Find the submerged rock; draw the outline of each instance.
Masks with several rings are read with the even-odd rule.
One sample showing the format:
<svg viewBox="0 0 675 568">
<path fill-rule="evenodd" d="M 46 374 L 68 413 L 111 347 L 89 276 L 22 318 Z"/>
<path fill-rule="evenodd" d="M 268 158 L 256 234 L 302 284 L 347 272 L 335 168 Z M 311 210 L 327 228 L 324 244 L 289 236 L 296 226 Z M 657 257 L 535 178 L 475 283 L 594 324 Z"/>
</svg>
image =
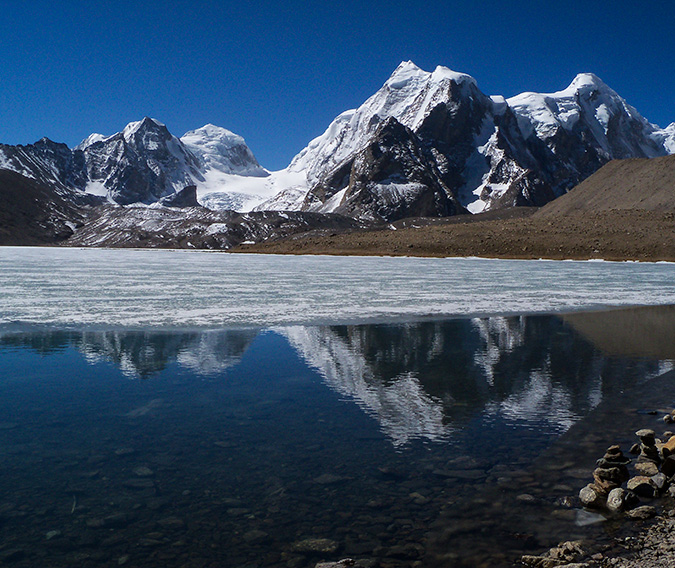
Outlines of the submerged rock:
<svg viewBox="0 0 675 568">
<path fill-rule="evenodd" d="M 267 532 L 260 530 L 255 529 L 244 533 L 243 538 L 247 543 L 252 544 L 257 544 L 262 543 L 268 540 L 270 536 Z"/>
<path fill-rule="evenodd" d="M 532 568 L 551 568 L 562 565 L 569 566 L 574 562 L 583 556 L 585 552 L 581 545 L 581 541 L 568 541 L 560 544 L 556 547 L 550 549 L 545 555 L 537 556 L 526 555 L 521 558 L 521 563 Z M 585 566 L 585 564 L 580 564 L 579 566 Z"/>
<path fill-rule="evenodd" d="M 133 469 L 133 474 L 138 477 L 144 478 L 149 477 L 153 477 L 154 475 L 154 471 L 149 468 L 145 466 L 140 466 Z"/>
<path fill-rule="evenodd" d="M 291 547 L 291 549 L 296 552 L 331 554 L 337 552 L 339 545 L 336 541 L 325 538 L 309 538 L 294 542 Z"/>
<path fill-rule="evenodd" d="M 630 511 L 626 512 L 626 517 L 633 520 L 646 520 L 656 516 L 657 512 L 653 506 L 649 506 L 645 505 L 645 506 L 638 507 Z"/>
<path fill-rule="evenodd" d="M 337 562 L 320 562 L 315 565 L 315 568 L 341 568 L 352 567 L 356 566 L 356 562 L 352 559 L 348 558 L 349 559 L 344 559 Z"/>
</svg>

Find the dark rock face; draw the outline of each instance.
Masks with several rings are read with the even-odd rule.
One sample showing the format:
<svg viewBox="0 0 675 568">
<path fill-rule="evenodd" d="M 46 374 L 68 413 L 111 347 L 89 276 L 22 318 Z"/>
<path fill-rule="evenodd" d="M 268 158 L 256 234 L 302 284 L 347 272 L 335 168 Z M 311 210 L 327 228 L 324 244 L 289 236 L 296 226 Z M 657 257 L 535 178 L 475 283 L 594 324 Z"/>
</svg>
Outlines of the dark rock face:
<svg viewBox="0 0 675 568">
<path fill-rule="evenodd" d="M 432 160 L 428 160 L 421 148 L 421 141 L 413 132 L 393 118 L 389 119 L 380 126 L 371 142 L 352 159 L 340 165 L 310 191 L 305 201 L 307 208 L 313 203 L 325 203 L 331 199 L 335 200 L 333 211 L 344 215 L 377 221 L 387 221 L 416 216 L 449 216 L 465 211 L 442 179 L 442 175 Z"/>
<path fill-rule="evenodd" d="M 197 187 L 193 185 L 190 185 L 175 193 L 161 199 L 160 203 L 165 206 L 170 207 L 184 208 L 191 207 L 201 207 L 197 199 Z"/>
<path fill-rule="evenodd" d="M 45 137 L 34 144 L 13 146 L 0 144 L 0 158 L 4 158 L 4 167 L 32 179 L 41 184 L 51 185 L 61 189 L 84 189 L 87 180 L 84 165 L 84 156 L 82 152 L 70 150 L 67 145 L 54 142 Z"/>
<path fill-rule="evenodd" d="M 468 212 L 462 204 L 477 199 L 471 191 L 480 178 L 486 181 L 479 197 L 492 209 L 520 206 L 541 206 L 555 198 L 555 181 L 543 163 L 554 155 L 538 137 L 525 140 L 512 109 L 483 95 L 475 85 L 460 85 L 450 80 L 444 100 L 434 106 L 414 132 L 391 117 L 383 123 L 365 147 L 322 177 L 307 195 L 302 209 L 336 211 L 350 216 L 390 221 L 413 216 L 447 216 Z M 326 202 L 344 188 L 349 188 L 338 204 Z M 410 184 L 406 191 L 396 191 L 396 184 Z M 389 184 L 392 192 L 383 187 L 383 181 Z"/>
</svg>

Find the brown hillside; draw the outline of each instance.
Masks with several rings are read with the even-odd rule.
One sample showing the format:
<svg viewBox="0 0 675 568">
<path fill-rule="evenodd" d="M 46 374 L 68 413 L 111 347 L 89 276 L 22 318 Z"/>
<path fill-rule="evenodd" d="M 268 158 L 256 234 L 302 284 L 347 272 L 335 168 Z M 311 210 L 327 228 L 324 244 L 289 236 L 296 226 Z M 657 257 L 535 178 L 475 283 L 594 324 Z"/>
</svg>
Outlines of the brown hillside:
<svg viewBox="0 0 675 568">
<path fill-rule="evenodd" d="M 569 192 L 543 207 L 537 212 L 536 217 L 555 217 L 576 212 L 620 210 L 675 211 L 675 154 L 660 158 L 615 160 L 610 162 Z"/>
<path fill-rule="evenodd" d="M 53 243 L 66 239 L 74 233 L 68 224 L 80 224 L 82 217 L 78 207 L 62 197 L 54 190 L 12 171 L 0 169 L 0 245 L 28 245 Z"/>
</svg>

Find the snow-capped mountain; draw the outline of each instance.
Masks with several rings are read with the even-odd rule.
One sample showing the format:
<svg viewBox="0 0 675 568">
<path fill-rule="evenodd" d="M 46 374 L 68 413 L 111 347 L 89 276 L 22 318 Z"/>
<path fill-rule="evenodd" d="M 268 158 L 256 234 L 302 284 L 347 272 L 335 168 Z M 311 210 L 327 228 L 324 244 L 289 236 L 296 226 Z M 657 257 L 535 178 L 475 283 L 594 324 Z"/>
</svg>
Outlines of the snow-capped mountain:
<svg viewBox="0 0 675 568">
<path fill-rule="evenodd" d="M 244 211 L 259 210 L 337 213 L 368 222 L 387 222 L 413 216 L 443 216 L 523 205 L 543 205 L 571 189 L 612 159 L 661 156 L 675 153 L 675 123 L 663 129 L 650 123 L 593 73 L 579 74 L 566 89 L 552 93 L 524 93 L 508 99 L 483 94 L 473 77 L 440 66 L 428 73 L 409 61 L 401 63 L 384 85 L 358 108 L 341 113 L 322 135 L 311 141 L 284 170 L 269 173 L 258 162 L 242 137 L 210 123 L 177 138 L 162 123 L 147 117 L 110 136 L 92 134 L 73 150 L 44 138 L 33 145 L 0 146 L 0 168 L 12 170 L 75 199 L 85 192 L 122 205 L 160 203 L 171 206 L 174 195 L 188 186 L 195 186 L 198 203 L 211 209 Z"/>
<path fill-rule="evenodd" d="M 179 139 L 172 135 L 162 123 L 147 117 L 140 121 L 131 123 L 125 127 L 123 131 L 107 137 L 96 134 L 90 136 L 74 150 L 84 154 L 87 182 L 84 191 L 106 197 L 112 201 L 124 205 L 139 202 L 149 204 L 195 183 L 195 180 L 203 179 L 200 162 L 185 146 Z"/>
<path fill-rule="evenodd" d="M 210 125 L 189 132 L 181 139 L 171 134 L 165 125 L 154 119 L 146 117 L 142 120 L 128 124 L 122 131 L 109 136 L 96 133 L 89 136 L 73 150 L 62 144 L 55 143 L 45 138 L 34 144 L 14 146 L 0 145 L 0 168 L 10 169 L 42 183 L 70 191 L 79 191 L 105 198 L 109 201 L 124 205 L 135 203 L 152 204 L 191 185 L 196 186 L 198 197 L 203 204 L 213 202 L 223 208 L 248 209 L 277 192 L 274 188 L 266 191 L 264 179 L 269 174 L 259 164 L 241 137 L 225 129 Z M 252 188 L 245 182 L 252 179 Z"/>
<path fill-rule="evenodd" d="M 190 131 L 183 135 L 180 140 L 193 154 L 199 158 L 204 167 L 227 174 L 261 177 L 269 176 L 269 172 L 262 168 L 251 151 L 246 144 L 244 138 L 226 129 L 212 124 L 208 124 L 198 129 Z"/>
<path fill-rule="evenodd" d="M 204 206 L 214 209 L 248 210 L 261 201 L 261 193 L 266 196 L 274 191 L 265 192 L 265 179 L 270 173 L 260 165 L 242 137 L 228 130 L 208 123 L 201 128 L 187 132 L 179 140 L 200 160 L 202 179 L 196 179 L 198 199 Z"/>
<path fill-rule="evenodd" d="M 333 121 L 324 134 L 315 139 L 293 159 L 286 171 L 304 175 L 304 182 L 261 205 L 260 209 L 281 207 L 304 210 L 329 211 L 394 220 L 402 212 L 414 214 L 415 210 L 386 206 L 386 201 L 404 202 L 412 194 L 420 194 L 419 184 L 437 194 L 439 186 L 445 188 L 447 198 L 472 212 L 518 205 L 541 205 L 564 193 L 613 158 L 661 156 L 675 151 L 675 124 L 663 129 L 651 124 L 615 92 L 592 74 L 579 74 L 565 90 L 549 94 L 525 93 L 507 100 L 500 96 L 489 97 L 483 94 L 472 77 L 441 67 L 430 73 L 422 70 L 411 62 L 403 62 L 381 88 L 357 109 L 344 112 Z M 367 156 L 367 147 L 382 149 L 380 137 L 387 123 L 390 137 L 393 121 L 398 122 L 414 135 L 399 128 L 398 150 L 394 153 L 390 142 L 383 151 L 384 160 L 391 163 L 401 155 L 400 146 L 416 145 L 418 167 L 434 174 L 436 183 L 419 182 L 408 168 L 377 167 L 378 155 Z M 438 203 L 435 215 L 447 214 L 444 203 Z"/>
</svg>

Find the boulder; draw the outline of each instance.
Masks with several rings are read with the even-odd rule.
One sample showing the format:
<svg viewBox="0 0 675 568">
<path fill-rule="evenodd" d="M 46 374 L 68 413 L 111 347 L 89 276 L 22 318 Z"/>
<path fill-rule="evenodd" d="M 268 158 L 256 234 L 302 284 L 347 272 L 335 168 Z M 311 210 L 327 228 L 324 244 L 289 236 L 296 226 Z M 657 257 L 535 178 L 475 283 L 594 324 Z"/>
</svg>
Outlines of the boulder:
<svg viewBox="0 0 675 568">
<path fill-rule="evenodd" d="M 600 492 L 596 488 L 593 484 L 589 484 L 580 490 L 579 494 L 579 498 L 582 504 L 587 507 L 592 508 L 598 508 L 604 505 L 604 499 Z"/>
<path fill-rule="evenodd" d="M 628 481 L 627 485 L 627 489 L 632 492 L 641 497 L 651 498 L 655 497 L 658 488 L 652 479 L 646 476 L 635 476 Z"/>
<path fill-rule="evenodd" d="M 659 468 L 655 463 L 651 461 L 641 462 L 635 464 L 635 469 L 639 475 L 651 477 L 655 475 L 659 472 Z"/>
<path fill-rule="evenodd" d="M 658 473 L 650 477 L 652 481 L 653 481 L 657 488 L 659 492 L 663 491 L 666 487 L 667 483 L 667 479 L 664 473 Z"/>
<path fill-rule="evenodd" d="M 675 455 L 670 455 L 665 458 L 661 466 L 661 471 L 665 476 L 669 478 L 675 475 Z"/>
<path fill-rule="evenodd" d="M 626 517 L 633 520 L 646 520 L 656 516 L 657 512 L 655 508 L 651 506 L 642 506 L 634 509 L 630 511 L 626 512 Z"/>
<path fill-rule="evenodd" d="M 666 443 L 664 443 L 661 449 L 662 454 L 664 458 L 665 458 L 675 453 L 675 436 L 671 436 Z"/>
<path fill-rule="evenodd" d="M 626 491 L 622 488 L 614 488 L 609 494 L 607 500 L 607 507 L 610 511 L 615 512 L 619 512 L 624 510 L 625 502 L 625 497 Z"/>
<path fill-rule="evenodd" d="M 639 498 L 632 492 L 619 487 L 611 491 L 607 499 L 607 508 L 614 513 L 632 509 L 639 504 Z"/>
<path fill-rule="evenodd" d="M 623 467 L 596 468 L 593 473 L 595 487 L 601 494 L 606 495 L 613 489 L 620 486 L 625 481 L 629 478 L 628 472 L 624 465 Z"/>
</svg>

